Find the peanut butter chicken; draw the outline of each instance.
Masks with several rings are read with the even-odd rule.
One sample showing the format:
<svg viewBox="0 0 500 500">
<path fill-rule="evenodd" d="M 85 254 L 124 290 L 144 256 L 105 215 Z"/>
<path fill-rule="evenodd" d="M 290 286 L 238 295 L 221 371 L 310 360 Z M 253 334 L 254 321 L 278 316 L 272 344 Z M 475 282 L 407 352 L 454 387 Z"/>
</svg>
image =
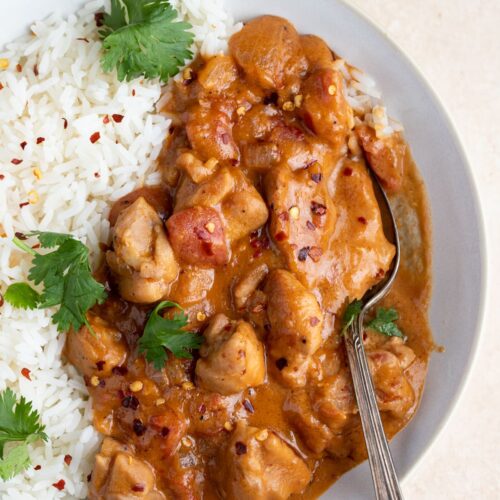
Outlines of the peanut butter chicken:
<svg viewBox="0 0 500 500">
<path fill-rule="evenodd" d="M 426 319 L 429 290 L 429 223 L 423 186 L 401 135 L 378 138 L 374 129 L 359 120 L 344 97 L 343 80 L 335 64 L 336 57 L 322 40 L 312 35 L 300 36 L 289 22 L 278 17 L 266 16 L 248 22 L 229 42 L 229 54 L 195 61 L 174 86 L 166 110 L 175 117 L 159 166 L 163 184 L 141 188 L 115 203 L 110 214 L 114 237 L 101 272 L 111 297 L 87 316 L 94 333 L 86 327 L 67 336 L 66 355 L 85 378 L 93 400 L 95 426 L 105 437 L 91 476 L 89 499 L 279 499 L 316 497 L 346 471 L 367 457 L 341 334 L 342 318 L 346 305 L 381 280 L 389 268 L 395 251 L 384 235 L 381 216 L 366 162 L 370 164 L 390 194 L 400 220 L 412 220 L 411 227 L 402 226 L 403 262 L 397 281 L 383 305 L 397 308 L 406 339 L 385 336 L 367 328 L 365 346 L 386 431 L 391 437 L 409 421 L 419 402 L 432 343 Z M 187 329 L 202 334 L 203 343 L 192 359 L 180 359 L 171 354 L 159 371 L 136 348 L 150 311 L 163 299 L 180 304 L 190 320 Z"/>
</svg>

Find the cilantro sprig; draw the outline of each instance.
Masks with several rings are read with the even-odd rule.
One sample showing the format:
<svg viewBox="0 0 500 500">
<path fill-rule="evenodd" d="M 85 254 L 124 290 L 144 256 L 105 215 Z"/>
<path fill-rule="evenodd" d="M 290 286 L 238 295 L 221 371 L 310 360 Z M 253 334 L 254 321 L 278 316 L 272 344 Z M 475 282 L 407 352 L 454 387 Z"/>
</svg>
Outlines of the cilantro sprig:
<svg viewBox="0 0 500 500">
<path fill-rule="evenodd" d="M 189 48 L 193 44 L 194 34 L 189 31 L 192 27 L 189 23 L 176 21 L 177 11 L 169 4 L 168 0 L 111 0 L 111 11 L 103 16 L 103 28 L 100 32 L 103 42 L 103 54 L 101 60 L 101 64 L 104 71 L 109 72 L 116 68 L 119 81 L 130 80 L 142 76 L 152 79 L 158 77 L 164 82 L 177 73 L 186 60 L 191 59 L 193 54 Z"/>
<path fill-rule="evenodd" d="M 59 306 L 58 310 L 51 319 L 61 333 L 67 331 L 72 327 L 77 330 L 84 324 L 91 328 L 86 318 L 86 312 L 97 303 L 102 303 L 106 298 L 106 293 L 103 285 L 99 283 L 93 278 L 89 263 L 89 252 L 87 247 L 71 235 L 58 233 L 34 231 L 25 236 L 36 236 L 42 248 L 57 248 L 53 251 L 45 254 L 38 253 L 16 236 L 13 241 L 21 249 L 33 256 L 32 266 L 27 277 L 36 285 L 43 285 L 43 291 L 39 292 L 26 283 L 16 283 L 9 286 L 4 295 L 5 300 L 15 307 L 27 309 L 41 309 L 50 307 Z"/>
<path fill-rule="evenodd" d="M 40 439 L 44 441 L 48 439 L 45 433 L 45 427 L 39 423 L 40 417 L 38 412 L 32 408 L 32 403 L 27 401 L 22 395 L 18 402 L 14 392 L 8 388 L 0 394 L 0 478 L 4 481 L 25 470 L 32 464 L 28 452 L 28 445 Z M 5 445 L 8 443 L 20 443 L 5 454 Z"/>
<path fill-rule="evenodd" d="M 384 308 L 378 308 L 375 317 L 365 325 L 365 327 L 373 330 L 390 337 L 394 336 L 399 337 L 404 339 L 405 337 L 395 322 L 399 319 L 399 313 L 393 308 L 386 309 Z M 342 324 L 341 335 L 345 335 L 347 330 L 361 313 L 362 307 L 362 301 L 358 300 L 353 300 L 347 307 L 344 313 Z"/>
<path fill-rule="evenodd" d="M 167 359 L 167 354 L 166 349 L 172 352 L 176 357 L 190 359 L 192 355 L 189 350 L 198 348 L 202 345 L 203 338 L 195 333 L 184 330 L 188 323 L 188 318 L 184 311 L 176 302 L 164 301 L 159 303 L 151 313 L 146 324 L 143 334 L 138 343 L 139 352 L 144 354 L 147 361 L 152 363 L 156 370 L 160 370 L 164 365 Z M 160 314 L 165 308 L 175 308 L 181 311 L 174 314 L 172 318 L 164 318 Z"/>
</svg>

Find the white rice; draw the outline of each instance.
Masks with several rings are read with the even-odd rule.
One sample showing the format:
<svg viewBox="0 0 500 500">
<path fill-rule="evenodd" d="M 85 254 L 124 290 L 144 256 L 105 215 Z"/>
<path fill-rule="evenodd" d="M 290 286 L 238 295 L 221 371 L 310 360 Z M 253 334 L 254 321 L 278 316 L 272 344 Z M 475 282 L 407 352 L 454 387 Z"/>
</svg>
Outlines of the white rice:
<svg viewBox="0 0 500 500">
<path fill-rule="evenodd" d="M 156 113 L 155 105 L 162 94 L 159 82 L 134 81 L 120 84 L 114 74 L 103 74 L 99 62 L 101 45 L 95 28 L 94 12 L 102 8 L 105 0 L 96 0 L 89 3 L 76 15 L 63 19 L 56 14 L 33 24 L 32 33 L 9 44 L 0 54 L 0 58 L 9 58 L 9 69 L 0 73 L 0 150 L 0 220 L 0 293 L 11 283 L 26 279 L 31 260 L 10 243 L 16 231 L 47 230 L 74 234 L 89 247 L 94 263 L 99 252 L 99 243 L 109 241 L 107 216 L 111 202 L 141 185 L 159 181 L 154 165 L 170 123 L 169 119 Z M 33 465 L 43 466 L 38 472 L 32 468 L 6 482 L 0 481 L 0 499 L 23 499 L 86 498 L 87 480 L 101 438 L 91 425 L 92 415 L 85 385 L 75 369 L 60 358 L 65 335 L 59 335 L 51 321 L 52 311 L 18 311 L 5 302 L 0 311 L 0 392 L 8 386 L 27 397 L 39 411 L 49 439 L 47 443 L 38 442 L 29 447 Z M 226 52 L 228 38 L 240 28 L 224 10 L 223 0 L 170 0 L 182 18 L 192 23 L 195 36 L 195 50 L 207 55 Z M 388 119 L 373 80 L 341 60 L 336 63 L 345 77 L 347 99 L 355 111 L 356 119 L 372 124 L 380 136 L 389 134 L 398 127 Z M 52 485 L 62 479 L 66 482 L 64 490 L 60 492 Z M 96 132 L 100 132 L 100 140 L 93 145 L 89 137 Z M 31 370 L 31 381 L 20 375 L 23 368 Z M 110 117 L 114 114 L 124 115 L 123 121 L 117 124 Z M 71 466 L 63 463 L 66 454 L 72 455 Z M 23 160 L 17 166 L 11 160 Z M 106 125 L 103 120 L 107 116 L 111 119 Z"/>
</svg>

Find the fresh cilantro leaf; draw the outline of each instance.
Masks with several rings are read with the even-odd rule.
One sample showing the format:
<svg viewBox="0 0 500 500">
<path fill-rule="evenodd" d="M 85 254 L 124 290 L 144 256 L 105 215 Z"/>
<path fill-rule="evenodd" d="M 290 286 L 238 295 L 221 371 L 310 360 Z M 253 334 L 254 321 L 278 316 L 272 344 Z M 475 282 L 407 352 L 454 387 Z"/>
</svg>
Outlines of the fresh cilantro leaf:
<svg viewBox="0 0 500 500">
<path fill-rule="evenodd" d="M 403 334 L 395 323 L 399 318 L 398 312 L 393 308 L 388 309 L 380 308 L 377 309 L 375 318 L 370 321 L 367 325 L 367 327 L 372 329 L 387 336 L 394 336 L 404 338 Z"/>
<path fill-rule="evenodd" d="M 7 453 L 3 459 L 0 459 L 0 478 L 5 481 L 24 471 L 32 464 L 28 452 L 28 448 L 27 444 L 23 443 L 13 448 Z"/>
<path fill-rule="evenodd" d="M 33 264 L 27 277 L 37 285 L 43 284 L 43 291 L 39 294 L 26 284 L 13 284 L 6 290 L 6 299 L 13 305 L 17 307 L 44 308 L 60 306 L 52 319 L 61 333 L 72 327 L 77 330 L 87 322 L 85 314 L 92 306 L 105 300 L 106 294 L 104 287 L 93 278 L 89 263 L 89 252 L 87 247 L 70 235 L 55 233 L 33 232 L 28 234 L 37 236 L 42 248 L 57 248 L 52 252 L 45 254 L 38 254 L 23 242 L 16 238 L 14 241 L 18 247 L 33 255 Z"/>
<path fill-rule="evenodd" d="M 15 307 L 26 309 L 36 309 L 40 301 L 40 294 L 26 283 L 16 283 L 9 286 L 4 295 L 5 300 Z"/>
<path fill-rule="evenodd" d="M 192 27 L 189 23 L 176 21 L 177 13 L 166 0 L 111 0 L 111 13 L 104 15 L 104 27 L 100 33 L 103 39 L 103 54 L 101 60 L 102 67 L 106 73 L 116 68 L 119 81 L 130 80 L 142 76 L 152 79 L 158 77 L 164 82 L 177 73 L 179 69 L 193 55 L 189 47 L 193 44 L 194 35 L 189 31 Z"/>
<path fill-rule="evenodd" d="M 66 241 L 73 239 L 72 235 L 60 233 L 50 232 L 32 231 L 26 236 L 36 236 L 40 243 L 43 248 L 51 248 L 62 245 Z"/>
<path fill-rule="evenodd" d="M 154 367 L 159 370 L 163 367 L 167 359 L 166 348 L 179 358 L 193 358 L 188 349 L 198 349 L 202 343 L 203 338 L 193 332 L 188 332 L 183 330 L 188 323 L 188 319 L 182 308 L 177 303 L 166 301 L 159 303 L 151 313 L 144 329 L 143 335 L 140 339 L 138 345 L 140 353 L 144 353 L 147 361 L 153 363 Z M 171 318 L 163 318 L 159 313 L 164 309 L 173 307 L 178 309 L 182 312 L 176 314 Z"/>
<path fill-rule="evenodd" d="M 344 335 L 347 330 L 352 324 L 356 318 L 360 314 L 362 307 L 362 302 L 359 300 L 355 300 L 349 304 L 345 310 L 342 322 L 342 327 L 341 334 Z"/>
<path fill-rule="evenodd" d="M 45 427 L 39 423 L 40 417 L 39 413 L 32 408 L 32 404 L 26 400 L 22 395 L 18 402 L 14 392 L 8 388 L 0 394 L 0 477 L 5 480 L 20 472 L 30 465 L 30 462 L 26 445 L 40 439 L 44 441 L 48 439 L 45 433 Z M 5 444 L 13 442 L 18 442 L 22 444 L 14 448 L 4 457 Z"/>
<path fill-rule="evenodd" d="M 403 334 L 395 323 L 399 318 L 398 312 L 393 308 L 388 309 L 382 308 L 377 309 L 375 318 L 370 321 L 367 325 L 367 328 L 370 328 L 378 332 L 388 336 L 396 336 L 401 338 L 405 338 Z"/>
</svg>

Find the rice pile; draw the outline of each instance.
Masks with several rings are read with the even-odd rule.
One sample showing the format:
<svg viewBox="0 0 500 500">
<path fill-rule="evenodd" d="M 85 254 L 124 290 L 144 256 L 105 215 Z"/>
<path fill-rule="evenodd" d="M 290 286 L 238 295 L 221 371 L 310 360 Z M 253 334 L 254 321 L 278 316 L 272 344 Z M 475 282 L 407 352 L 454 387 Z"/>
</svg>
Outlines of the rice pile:
<svg viewBox="0 0 500 500">
<path fill-rule="evenodd" d="M 155 113 L 155 105 L 161 94 L 160 83 L 137 80 L 129 83 L 120 83 L 114 74 L 104 74 L 100 68 L 100 49 L 94 13 L 103 7 L 103 0 L 89 2 L 77 15 L 64 20 L 55 14 L 31 27 L 32 32 L 0 50 L 0 57 L 9 59 L 9 69 L 0 72 L 0 266 L 0 293 L 13 282 L 26 280 L 31 260 L 10 243 L 15 233 L 36 229 L 74 234 L 88 246 L 95 261 L 99 251 L 99 242 L 108 242 L 109 228 L 107 218 L 110 202 L 142 185 L 159 182 L 154 166 L 170 123 L 167 118 Z M 51 321 L 51 311 L 26 311 L 14 309 L 7 302 L 0 308 L 0 392 L 8 386 L 28 398 L 40 412 L 50 440 L 46 443 L 38 442 L 29 448 L 33 464 L 43 466 L 38 472 L 32 468 L 5 483 L 0 480 L 0 498 L 19 499 L 86 498 L 87 480 L 100 439 L 91 424 L 91 409 L 83 379 L 60 358 L 65 335 L 59 335 Z M 194 27 L 196 48 L 207 54 L 224 51 L 234 27 L 220 0 L 171 2 Z M 52 485 L 62 479 L 66 483 L 61 492 Z M 20 374 L 23 368 L 31 370 L 30 381 Z M 64 463 L 64 455 L 72 455 L 70 466 Z"/>
<path fill-rule="evenodd" d="M 142 185 L 158 182 L 155 164 L 170 123 L 169 119 L 156 113 L 155 105 L 162 94 L 159 82 L 137 80 L 120 84 L 114 74 L 104 74 L 100 67 L 100 45 L 93 14 L 104 6 L 104 0 L 89 2 L 77 15 L 64 20 L 55 15 L 33 25 L 29 34 L 8 45 L 0 54 L 9 60 L 9 68 L 0 74 L 0 293 L 13 282 L 26 280 L 31 260 L 10 243 L 15 233 L 37 229 L 74 234 L 89 247 L 94 263 L 99 253 L 99 243 L 109 240 L 108 210 L 112 201 Z M 37 442 L 29 448 L 33 464 L 42 466 L 39 471 L 32 468 L 6 482 L 0 481 L 0 498 L 21 499 L 86 498 L 87 480 L 100 439 L 91 424 L 91 410 L 85 385 L 75 369 L 60 359 L 65 335 L 59 335 L 51 321 L 51 311 L 18 311 L 6 303 L 0 309 L 0 392 L 8 386 L 29 399 L 39 411 L 50 440 L 46 443 Z M 181 16 L 192 24 L 195 37 L 195 49 L 205 55 L 226 52 L 228 36 L 240 28 L 224 10 L 223 0 L 170 0 Z M 355 111 L 355 119 L 372 124 L 380 137 L 389 134 L 398 127 L 388 119 L 373 80 L 340 60 L 335 63 L 345 76 L 347 99 Z M 61 492 L 52 485 L 62 479 L 66 483 Z M 31 381 L 20 374 L 23 368 L 30 370 Z M 70 466 L 64 463 L 65 455 L 72 455 Z"/>
</svg>

